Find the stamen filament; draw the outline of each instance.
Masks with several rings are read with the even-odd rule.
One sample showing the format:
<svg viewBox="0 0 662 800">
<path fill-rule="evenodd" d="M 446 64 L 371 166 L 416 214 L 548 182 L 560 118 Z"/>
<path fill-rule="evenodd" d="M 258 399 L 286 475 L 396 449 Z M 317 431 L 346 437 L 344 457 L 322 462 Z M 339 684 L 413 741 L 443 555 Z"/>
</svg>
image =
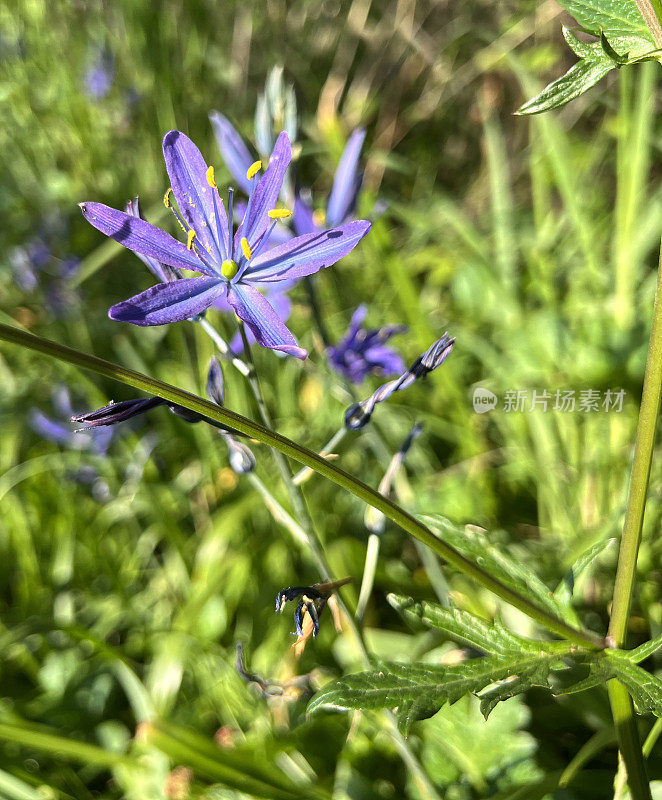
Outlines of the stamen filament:
<svg viewBox="0 0 662 800">
<path fill-rule="evenodd" d="M 189 229 L 178 210 L 176 209 L 174 205 L 171 204 L 167 206 L 171 210 L 182 229 L 186 233 L 188 233 Z"/>
<path fill-rule="evenodd" d="M 234 211 L 233 206 L 233 201 L 234 189 L 229 186 L 228 193 L 228 241 L 229 255 L 232 259 L 234 255 L 234 248 L 233 239 L 234 233 L 233 229 L 234 225 L 233 215 Z"/>
<path fill-rule="evenodd" d="M 275 227 L 277 223 L 275 219 L 269 227 L 256 243 L 252 250 L 252 258 L 254 258 L 261 252 L 269 238 Z"/>
<path fill-rule="evenodd" d="M 212 238 L 216 247 L 221 262 L 231 257 L 231 241 L 225 242 L 221 225 L 219 207 L 220 199 L 214 182 L 212 188 L 212 192 L 216 229 L 216 234 L 212 233 Z M 213 166 L 208 169 L 213 170 Z M 212 179 L 213 181 L 213 172 Z"/>
</svg>

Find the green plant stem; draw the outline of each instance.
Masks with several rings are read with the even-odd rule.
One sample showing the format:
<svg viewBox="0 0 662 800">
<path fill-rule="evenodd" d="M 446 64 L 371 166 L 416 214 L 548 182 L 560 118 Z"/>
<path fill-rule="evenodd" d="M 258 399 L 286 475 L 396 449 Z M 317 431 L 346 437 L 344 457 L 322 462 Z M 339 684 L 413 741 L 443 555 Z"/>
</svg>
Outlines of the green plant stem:
<svg viewBox="0 0 662 800">
<path fill-rule="evenodd" d="M 644 758 L 648 758 L 651 752 L 662 732 L 662 718 L 658 718 L 648 734 L 642 747 Z M 627 771 L 626 771 L 624 762 L 621 758 L 619 765 L 618 773 L 614 782 L 614 800 L 619 800 L 624 797 L 627 783 Z"/>
<path fill-rule="evenodd" d="M 253 421 L 184 390 L 113 363 L 53 342 L 4 324 L 0 324 L 0 340 L 27 348 L 120 382 L 185 407 L 217 422 L 225 424 L 278 450 L 284 455 L 312 469 L 378 510 L 413 537 L 425 544 L 439 556 L 460 571 L 475 579 L 478 583 L 561 637 L 588 649 L 601 649 L 604 645 L 603 640 L 589 632 L 574 628 L 504 584 L 433 534 L 427 527 L 390 500 L 331 462 L 293 441 Z"/>
<path fill-rule="evenodd" d="M 662 391 L 662 252 L 661 248 L 651 334 L 644 378 L 643 388 L 623 532 L 620 547 L 608 636 L 610 646 L 620 647 L 624 644 L 631 601 L 636 574 L 636 565 L 642 530 L 646 500 Z"/>
<path fill-rule="evenodd" d="M 641 747 L 632 700 L 626 688 L 616 680 L 610 680 L 608 684 L 608 691 L 619 749 L 627 771 L 627 780 L 633 800 L 652 800 Z"/>
<path fill-rule="evenodd" d="M 647 359 L 623 532 L 621 541 L 607 642 L 612 647 L 622 647 L 625 641 L 629 613 L 636 575 L 636 565 L 641 536 L 662 391 L 662 251 L 661 247 L 651 333 Z M 610 681 L 608 689 L 619 747 L 627 770 L 629 787 L 634 800 L 648 800 L 651 796 L 640 743 L 632 700 L 624 686 L 616 681 Z"/>
</svg>

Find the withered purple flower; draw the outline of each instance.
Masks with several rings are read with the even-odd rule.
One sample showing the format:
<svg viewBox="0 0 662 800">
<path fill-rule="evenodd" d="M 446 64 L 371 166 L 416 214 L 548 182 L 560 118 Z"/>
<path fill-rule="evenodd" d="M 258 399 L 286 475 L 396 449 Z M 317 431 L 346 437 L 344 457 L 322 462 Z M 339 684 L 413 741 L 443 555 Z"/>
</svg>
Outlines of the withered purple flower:
<svg viewBox="0 0 662 800">
<path fill-rule="evenodd" d="M 141 415 L 157 407 L 169 404 L 164 399 L 156 397 L 150 397 L 116 402 L 112 402 L 105 406 L 96 410 L 72 416 L 70 421 L 82 424 L 90 428 L 97 428 L 115 425 L 124 422 Z"/>
<path fill-rule="evenodd" d="M 316 637 L 319 632 L 319 616 L 333 593 L 343 586 L 351 582 L 352 578 L 348 577 L 337 581 L 331 581 L 304 586 L 289 587 L 278 592 L 275 607 L 276 613 L 281 613 L 287 603 L 299 598 L 294 615 L 296 630 L 299 637 L 305 637 L 303 628 L 304 612 L 307 612 L 312 623 L 312 635 Z"/>
<path fill-rule="evenodd" d="M 386 325 L 376 329 L 366 329 L 361 326 L 367 314 L 367 306 L 363 303 L 355 310 L 346 333 L 342 340 L 335 345 L 327 348 L 327 356 L 332 367 L 340 374 L 354 383 L 361 383 L 368 374 L 384 375 L 395 374 L 403 371 L 405 366 L 403 359 L 396 351 L 384 345 L 393 335 L 406 331 L 406 325 Z"/>
<path fill-rule="evenodd" d="M 45 439 L 74 450 L 92 450 L 101 455 L 105 455 L 111 442 L 113 431 L 90 431 L 91 436 L 81 436 L 70 425 L 73 413 L 71 394 L 67 386 L 62 385 L 55 388 L 52 395 L 52 404 L 56 414 L 55 418 L 47 415 L 37 408 L 31 409 L 29 421 L 33 430 Z"/>
<path fill-rule="evenodd" d="M 351 251 L 371 227 L 368 221 L 356 221 L 332 229 L 301 236 L 270 249 L 266 247 L 277 220 L 290 213 L 275 207 L 291 154 L 289 139 L 285 133 L 280 134 L 267 167 L 260 178 L 261 162 L 254 163 L 247 172 L 251 187 L 246 213 L 233 237 L 233 213 L 231 192 L 228 214 L 215 186 L 212 168 L 207 167 L 198 149 L 183 133 L 172 131 L 164 136 L 163 147 L 166 165 L 179 211 L 172 209 L 187 234 L 187 245 L 180 243 L 164 231 L 136 217 L 98 203 L 81 203 L 82 214 L 96 228 L 135 252 L 177 269 L 202 273 L 202 277 L 186 278 L 158 285 L 110 309 L 109 317 L 141 326 L 161 325 L 188 319 L 200 314 L 220 298 L 226 298 L 236 315 L 246 323 L 260 345 L 304 359 L 307 355 L 259 289 L 312 274 L 333 264 Z M 168 193 L 165 201 L 171 206 Z"/>
<path fill-rule="evenodd" d="M 415 362 L 399 377 L 381 386 L 367 399 L 348 408 L 345 414 L 345 425 L 352 430 L 357 430 L 362 428 L 368 423 L 377 404 L 386 400 L 395 392 L 408 388 L 416 380 L 424 377 L 443 363 L 450 353 L 455 342 L 455 338 L 450 338 L 446 332 L 441 338 L 435 341 L 427 351 L 417 358 Z"/>
</svg>

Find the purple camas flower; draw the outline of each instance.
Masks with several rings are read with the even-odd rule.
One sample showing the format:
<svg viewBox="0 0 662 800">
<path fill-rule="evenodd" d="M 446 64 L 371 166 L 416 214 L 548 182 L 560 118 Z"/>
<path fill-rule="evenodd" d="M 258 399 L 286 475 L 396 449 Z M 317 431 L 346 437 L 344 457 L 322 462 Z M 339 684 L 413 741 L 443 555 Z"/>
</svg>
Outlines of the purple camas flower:
<svg viewBox="0 0 662 800">
<path fill-rule="evenodd" d="M 277 220 L 289 215 L 286 210 L 275 208 L 283 178 L 291 157 L 289 140 L 285 133 L 280 134 L 266 170 L 260 177 L 261 161 L 250 166 L 247 175 L 251 183 L 248 205 L 242 221 L 233 236 L 233 199 L 230 191 L 228 214 L 216 188 L 212 168 L 207 166 L 197 148 L 182 132 L 170 131 L 163 139 L 164 156 L 178 210 L 172 207 L 168 191 L 166 201 L 187 233 L 187 245 L 180 243 L 164 231 L 134 216 L 98 203 L 81 203 L 82 214 L 96 228 L 135 252 L 176 269 L 202 273 L 202 277 L 185 278 L 157 285 L 134 297 L 111 308 L 108 315 L 113 319 L 143 326 L 162 325 L 195 317 L 224 297 L 237 316 L 246 323 L 260 345 L 303 359 L 307 356 L 260 290 L 273 289 L 329 266 L 348 254 L 370 229 L 369 221 L 356 221 L 328 230 L 297 237 L 270 249 L 266 247 Z"/>
<path fill-rule="evenodd" d="M 366 329 L 361 326 L 367 314 L 367 306 L 363 303 L 355 310 L 346 333 L 342 340 L 335 345 L 327 348 L 327 356 L 332 367 L 340 374 L 354 383 L 361 383 L 368 374 L 387 375 L 404 371 L 404 361 L 397 352 L 384 345 L 390 337 L 406 330 L 405 325 L 389 325 L 374 329 Z"/>
<path fill-rule="evenodd" d="M 355 211 L 357 198 L 361 185 L 363 176 L 359 166 L 360 153 L 367 133 L 363 128 L 357 128 L 351 135 L 343 152 L 336 171 L 326 210 L 320 209 L 316 211 L 298 194 L 293 211 L 293 222 L 296 233 L 302 235 L 319 231 L 323 225 L 336 226 L 350 219 Z"/>
<path fill-rule="evenodd" d="M 415 362 L 399 377 L 381 386 L 366 400 L 349 407 L 345 414 L 345 425 L 352 430 L 362 429 L 368 423 L 377 404 L 386 400 L 395 392 L 408 388 L 416 380 L 424 377 L 443 363 L 451 352 L 456 339 L 450 338 L 446 332 L 441 338 L 435 341 L 427 351 L 417 358 Z"/>
</svg>

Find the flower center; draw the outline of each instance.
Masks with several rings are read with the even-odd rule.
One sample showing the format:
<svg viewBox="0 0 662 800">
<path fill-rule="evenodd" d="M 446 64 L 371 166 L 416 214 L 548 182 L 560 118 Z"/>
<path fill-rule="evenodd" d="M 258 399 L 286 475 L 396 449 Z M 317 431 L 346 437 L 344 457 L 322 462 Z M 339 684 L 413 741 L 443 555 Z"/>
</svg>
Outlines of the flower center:
<svg viewBox="0 0 662 800">
<path fill-rule="evenodd" d="M 230 280 L 234 278 L 240 269 L 235 261 L 230 259 L 227 259 L 222 262 L 221 267 L 221 273 L 226 279 Z"/>
</svg>

